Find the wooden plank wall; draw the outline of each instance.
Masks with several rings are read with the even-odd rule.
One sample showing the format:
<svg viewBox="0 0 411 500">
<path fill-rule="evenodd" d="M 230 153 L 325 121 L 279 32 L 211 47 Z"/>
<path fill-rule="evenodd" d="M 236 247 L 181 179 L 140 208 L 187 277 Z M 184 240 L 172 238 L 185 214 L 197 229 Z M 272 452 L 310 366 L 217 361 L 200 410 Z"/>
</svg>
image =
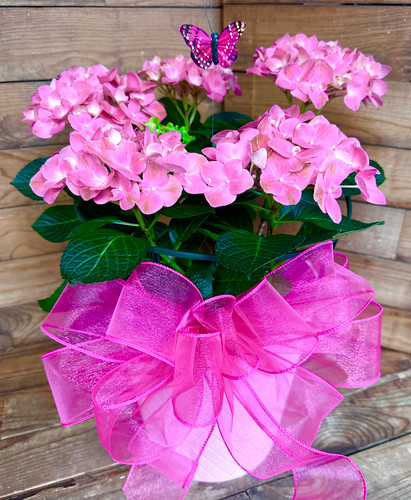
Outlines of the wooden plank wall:
<svg viewBox="0 0 411 500">
<path fill-rule="evenodd" d="M 45 340 L 39 328 L 44 316 L 36 304 L 36 299 L 47 296 L 60 284 L 59 263 L 62 245 L 48 243 L 31 230 L 31 225 L 44 209 L 44 204 L 25 199 L 9 183 L 22 167 L 35 158 L 49 155 L 66 143 L 68 135 L 64 132 L 46 141 L 27 132 L 27 124 L 21 123 L 23 109 L 30 103 L 30 98 L 40 84 L 46 82 L 73 64 L 86 66 L 101 63 L 108 67 L 119 66 L 121 72 L 140 70 L 144 60 L 158 55 L 162 57 L 173 57 L 180 53 L 188 54 L 188 50 L 179 33 L 179 26 L 186 22 L 207 28 L 201 0 L 0 0 L 0 117 L 0 350 L 14 356 L 27 346 Z M 222 13 L 220 0 L 213 0 L 216 20 L 219 26 Z"/>
<path fill-rule="evenodd" d="M 377 292 L 376 297 L 386 307 L 383 319 L 383 346 L 411 352 L 411 127 L 411 6 L 399 0 L 361 0 L 354 5 L 348 5 L 337 0 L 264 0 L 224 0 L 223 19 L 225 25 L 236 19 L 246 21 L 247 29 L 239 44 L 239 59 L 235 66 L 243 92 L 243 98 L 230 97 L 226 104 L 225 110 L 243 112 L 255 118 L 276 103 L 288 108 L 285 97 L 269 79 L 245 74 L 245 70 L 252 65 L 255 48 L 262 46 L 267 47 L 285 33 L 297 33 L 316 34 L 320 40 L 339 40 L 343 47 L 357 48 L 366 54 L 373 54 L 376 60 L 390 65 L 393 69 L 388 78 L 389 89 L 384 98 L 384 106 L 377 111 L 372 105 L 355 113 L 344 106 L 342 101 L 329 103 L 324 113 L 329 120 L 335 123 L 349 136 L 358 137 L 371 157 L 384 166 L 388 179 L 383 187 L 389 204 L 383 207 L 368 204 L 359 200 L 354 201 L 353 217 L 366 221 L 385 220 L 385 225 L 373 228 L 368 231 L 343 238 L 336 247 L 350 255 L 350 268 L 367 278 Z"/>
</svg>

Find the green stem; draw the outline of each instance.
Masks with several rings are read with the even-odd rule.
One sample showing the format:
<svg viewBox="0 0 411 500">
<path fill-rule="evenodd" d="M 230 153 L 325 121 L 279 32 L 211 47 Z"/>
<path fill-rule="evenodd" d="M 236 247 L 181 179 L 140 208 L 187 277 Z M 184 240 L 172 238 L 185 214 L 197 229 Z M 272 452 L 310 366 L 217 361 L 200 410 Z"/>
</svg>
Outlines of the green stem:
<svg viewBox="0 0 411 500">
<path fill-rule="evenodd" d="M 185 273 L 183 269 L 171 259 L 167 256 L 165 255 L 161 255 L 161 258 L 172 268 L 184 275 L 185 275 Z"/>
<path fill-rule="evenodd" d="M 148 226 L 147 231 L 151 233 L 152 230 L 154 226 L 158 220 L 161 216 L 162 215 L 156 215 L 151 224 Z"/>
<path fill-rule="evenodd" d="M 287 99 L 288 104 L 291 106 L 293 103 L 292 97 L 289 91 L 287 90 L 284 92 Z"/>
<path fill-rule="evenodd" d="M 138 222 L 141 228 L 149 242 L 152 246 L 156 246 L 156 242 L 154 240 L 151 236 L 150 232 L 147 230 L 145 222 L 143 217 L 142 214 L 138 208 L 134 207 L 132 210 L 135 215 Z"/>
<path fill-rule="evenodd" d="M 193 122 L 196 115 L 197 109 L 197 108 L 194 102 L 193 103 L 188 110 L 187 117 L 188 115 L 188 120 L 190 127 Z"/>
<path fill-rule="evenodd" d="M 320 113 L 321 114 L 325 107 L 328 103 L 329 102 L 329 100 L 324 106 L 316 111 L 315 114 L 317 117 Z"/>
</svg>

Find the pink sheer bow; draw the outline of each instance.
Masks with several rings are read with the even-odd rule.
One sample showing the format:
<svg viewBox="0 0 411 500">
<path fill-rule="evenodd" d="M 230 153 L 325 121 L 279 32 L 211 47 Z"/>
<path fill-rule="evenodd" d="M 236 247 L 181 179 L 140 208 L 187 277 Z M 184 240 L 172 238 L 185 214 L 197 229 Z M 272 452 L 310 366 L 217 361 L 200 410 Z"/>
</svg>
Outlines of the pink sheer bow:
<svg viewBox="0 0 411 500">
<path fill-rule="evenodd" d="M 356 465 L 346 457 L 319 451 L 311 447 L 322 420 L 343 399 L 333 386 L 356 387 L 373 383 L 379 376 L 381 306 L 372 301 L 374 292 L 364 279 L 348 270 L 346 257 L 333 253 L 332 243 L 315 245 L 270 273 L 250 291 L 237 297 L 226 295 L 203 301 L 199 290 L 185 277 L 166 267 L 148 262 L 142 263 L 128 279 L 88 285 L 67 286 L 42 327 L 45 333 L 66 346 L 42 357 L 63 426 L 71 425 L 94 416 L 101 442 L 115 461 L 133 465 L 124 490 L 128 499 L 180 499 L 186 496 L 202 455 L 213 432 L 219 432 L 234 461 L 245 471 L 258 478 L 266 479 L 291 469 L 295 476 L 295 500 L 348 498 L 352 500 L 365 498 L 365 480 Z"/>
</svg>

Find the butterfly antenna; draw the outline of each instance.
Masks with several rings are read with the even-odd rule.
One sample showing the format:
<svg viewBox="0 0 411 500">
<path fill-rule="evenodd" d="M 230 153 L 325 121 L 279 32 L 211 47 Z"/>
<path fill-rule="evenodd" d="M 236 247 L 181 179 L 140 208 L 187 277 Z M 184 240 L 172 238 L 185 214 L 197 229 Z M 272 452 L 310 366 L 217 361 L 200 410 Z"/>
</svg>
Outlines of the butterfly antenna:
<svg viewBox="0 0 411 500">
<path fill-rule="evenodd" d="M 207 20 L 210 30 L 210 32 L 213 32 L 213 29 L 210 22 L 206 6 L 204 0 L 202 0 L 203 6 L 206 16 Z M 211 4 L 212 0 L 210 0 L 211 10 L 211 15 L 212 13 L 212 6 Z M 214 18 L 213 20 L 213 25 L 214 23 Z"/>
<path fill-rule="evenodd" d="M 210 13 L 212 21 L 213 29 L 213 30 L 211 31 L 216 32 L 216 28 L 214 15 L 213 10 L 213 0 L 209 0 L 210 6 Z"/>
</svg>

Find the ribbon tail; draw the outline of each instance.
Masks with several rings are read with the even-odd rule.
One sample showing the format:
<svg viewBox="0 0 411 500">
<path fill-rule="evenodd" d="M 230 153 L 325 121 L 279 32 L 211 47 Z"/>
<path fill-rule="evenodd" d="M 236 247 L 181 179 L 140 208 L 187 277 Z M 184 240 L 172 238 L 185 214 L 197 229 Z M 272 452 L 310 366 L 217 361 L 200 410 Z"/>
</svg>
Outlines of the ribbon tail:
<svg viewBox="0 0 411 500">
<path fill-rule="evenodd" d="M 123 489 L 125 493 L 127 500 L 162 500 L 165 498 L 168 500 L 183 500 L 186 496 L 189 490 L 203 452 L 215 428 L 216 423 L 208 427 L 193 429 L 190 434 L 190 437 L 178 445 L 165 456 L 147 465 L 133 466 L 130 471 L 129 475 Z"/>
<path fill-rule="evenodd" d="M 311 445 L 322 419 L 338 402 L 338 393 L 324 382 L 300 368 L 295 374 L 289 373 L 278 376 L 289 380 L 284 380 L 284 391 L 289 384 L 289 392 L 286 403 L 277 401 L 278 392 L 262 374 L 254 373 L 245 380 L 232 381 L 233 394 L 230 406 L 225 405 L 218 421 L 219 427 L 224 440 L 234 460 L 247 472 L 260 479 L 267 479 L 289 470 L 293 470 L 296 486 L 293 500 L 340 500 L 344 498 L 352 500 L 364 500 L 365 484 L 364 479 L 357 466 L 349 459 L 341 455 L 330 454 L 314 449 Z M 324 412 L 313 417 L 311 413 L 314 408 L 324 408 Z M 282 415 L 279 414 L 278 408 L 284 408 Z M 315 400 L 317 405 L 313 406 Z"/>
<path fill-rule="evenodd" d="M 186 496 L 191 484 L 192 478 L 184 488 L 168 478 L 161 472 L 157 470 L 150 465 L 143 465 L 141 466 L 132 466 L 123 490 L 126 496 L 127 500 L 161 500 L 165 498 L 168 500 L 183 500 Z"/>
<path fill-rule="evenodd" d="M 292 500 L 321 500 L 326 498 L 328 500 L 340 500 L 344 498 L 352 500 L 358 499 L 365 500 L 366 496 L 366 484 L 363 475 L 355 463 L 346 456 L 330 454 L 316 450 L 317 454 L 323 454 L 318 459 L 305 465 L 296 468 L 292 471 L 295 483 L 295 492 Z"/>
</svg>

